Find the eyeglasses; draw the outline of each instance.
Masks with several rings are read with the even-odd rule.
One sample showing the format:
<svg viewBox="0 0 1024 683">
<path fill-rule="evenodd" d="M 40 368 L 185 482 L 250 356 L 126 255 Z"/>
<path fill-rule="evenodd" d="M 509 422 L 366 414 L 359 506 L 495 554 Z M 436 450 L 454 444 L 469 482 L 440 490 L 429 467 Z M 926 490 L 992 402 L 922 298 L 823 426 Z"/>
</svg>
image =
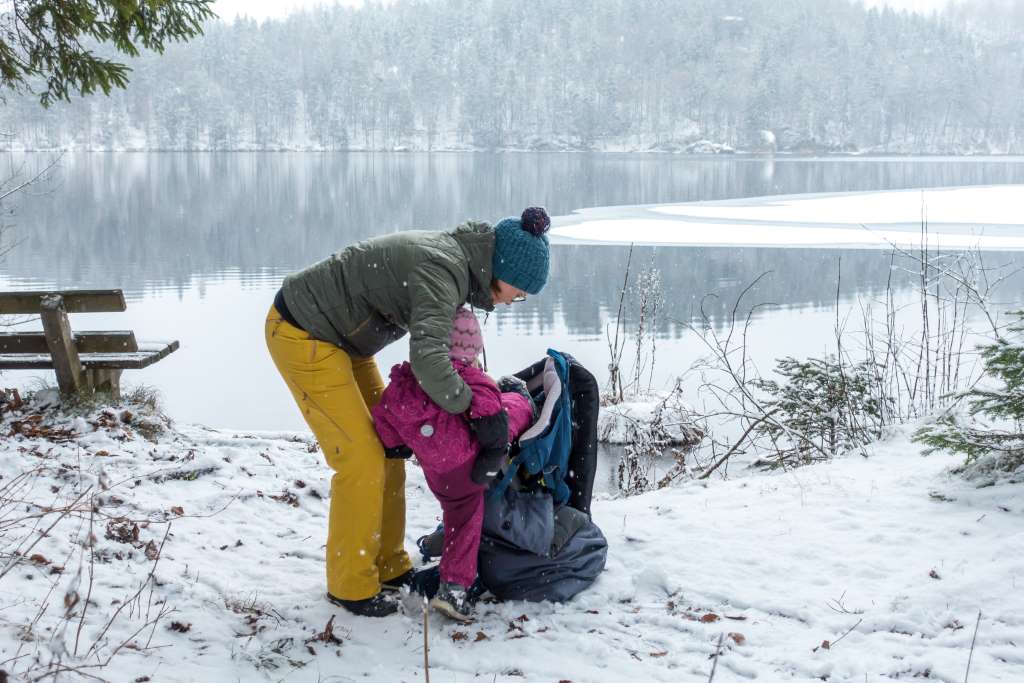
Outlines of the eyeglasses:
<svg viewBox="0 0 1024 683">
<path fill-rule="evenodd" d="M 522 293 L 520 293 L 512 298 L 511 301 L 514 302 L 525 302 L 527 299 L 527 295 Z"/>
</svg>

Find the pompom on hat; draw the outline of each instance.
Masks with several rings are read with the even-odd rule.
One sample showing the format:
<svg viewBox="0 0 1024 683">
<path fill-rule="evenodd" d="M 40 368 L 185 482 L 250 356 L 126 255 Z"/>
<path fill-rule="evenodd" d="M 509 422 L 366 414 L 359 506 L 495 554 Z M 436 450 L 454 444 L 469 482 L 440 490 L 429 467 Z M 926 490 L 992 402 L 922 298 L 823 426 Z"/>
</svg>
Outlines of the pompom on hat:
<svg viewBox="0 0 1024 683">
<path fill-rule="evenodd" d="M 456 312 L 450 335 L 450 344 L 449 357 L 454 361 L 461 361 L 472 364 L 483 350 L 483 337 L 479 323 L 474 313 L 468 308 L 460 307 Z"/>
<path fill-rule="evenodd" d="M 524 210 L 520 218 L 506 218 L 500 221 L 494 226 L 495 238 L 495 247 L 492 262 L 492 272 L 493 276 L 531 295 L 539 293 L 545 285 L 548 277 L 550 259 L 547 232 L 550 227 L 550 218 L 543 207 L 530 207 Z"/>
</svg>

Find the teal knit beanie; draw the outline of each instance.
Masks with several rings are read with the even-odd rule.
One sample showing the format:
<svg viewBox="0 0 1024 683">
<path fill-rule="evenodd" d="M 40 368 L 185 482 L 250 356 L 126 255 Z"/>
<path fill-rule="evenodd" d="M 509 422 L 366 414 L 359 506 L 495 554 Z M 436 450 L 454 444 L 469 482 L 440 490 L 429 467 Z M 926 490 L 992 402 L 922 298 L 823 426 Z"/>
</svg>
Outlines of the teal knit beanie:
<svg viewBox="0 0 1024 683">
<path fill-rule="evenodd" d="M 530 207 L 525 210 L 520 218 L 506 218 L 494 225 L 495 239 L 495 247 L 492 262 L 492 272 L 493 276 L 531 295 L 538 294 L 546 284 L 549 268 L 549 242 L 545 233 L 550 226 L 550 219 L 544 209 L 539 207 Z"/>
</svg>

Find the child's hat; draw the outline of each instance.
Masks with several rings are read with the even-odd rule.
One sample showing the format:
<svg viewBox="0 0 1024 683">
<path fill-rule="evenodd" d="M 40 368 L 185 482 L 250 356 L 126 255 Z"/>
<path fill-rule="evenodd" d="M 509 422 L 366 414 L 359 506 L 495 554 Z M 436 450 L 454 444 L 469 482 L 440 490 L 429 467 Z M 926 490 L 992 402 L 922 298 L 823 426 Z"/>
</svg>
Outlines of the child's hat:
<svg viewBox="0 0 1024 683">
<path fill-rule="evenodd" d="M 449 355 L 451 359 L 473 364 L 483 349 L 483 337 L 476 315 L 469 309 L 461 306 L 456 312 L 450 336 L 450 348 Z"/>
</svg>

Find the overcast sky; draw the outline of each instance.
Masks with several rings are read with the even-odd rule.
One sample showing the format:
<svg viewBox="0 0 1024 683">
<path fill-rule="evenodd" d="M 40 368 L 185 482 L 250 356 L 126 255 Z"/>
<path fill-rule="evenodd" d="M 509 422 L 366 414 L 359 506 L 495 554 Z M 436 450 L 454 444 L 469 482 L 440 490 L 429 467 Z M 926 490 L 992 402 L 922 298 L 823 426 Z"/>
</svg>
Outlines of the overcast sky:
<svg viewBox="0 0 1024 683">
<path fill-rule="evenodd" d="M 240 14 L 244 14 L 259 19 L 284 16 L 295 9 L 322 4 L 331 4 L 338 2 L 344 5 L 353 6 L 360 5 L 363 0 L 215 0 L 214 9 L 222 18 L 231 19 Z M 942 8 L 947 4 L 949 0 L 864 0 L 865 5 L 872 6 L 882 4 L 888 4 L 893 7 L 925 11 Z"/>
</svg>

